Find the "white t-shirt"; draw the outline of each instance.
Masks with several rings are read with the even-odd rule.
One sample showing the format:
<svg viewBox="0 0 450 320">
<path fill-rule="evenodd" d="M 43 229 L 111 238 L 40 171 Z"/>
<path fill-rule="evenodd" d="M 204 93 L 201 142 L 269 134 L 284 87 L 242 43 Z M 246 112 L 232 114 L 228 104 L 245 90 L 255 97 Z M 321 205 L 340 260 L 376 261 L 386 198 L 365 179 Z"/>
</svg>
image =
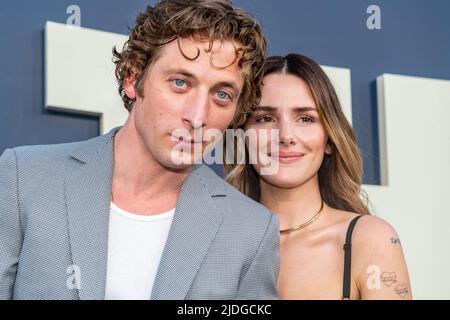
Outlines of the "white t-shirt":
<svg viewBox="0 0 450 320">
<path fill-rule="evenodd" d="M 107 275 L 105 297 L 106 300 L 146 300 L 150 299 L 153 286 L 157 271 L 174 215 L 175 209 L 157 215 L 145 216 L 134 214 L 121 209 L 111 202 L 109 229 L 108 258 L 107 265 Z"/>
</svg>

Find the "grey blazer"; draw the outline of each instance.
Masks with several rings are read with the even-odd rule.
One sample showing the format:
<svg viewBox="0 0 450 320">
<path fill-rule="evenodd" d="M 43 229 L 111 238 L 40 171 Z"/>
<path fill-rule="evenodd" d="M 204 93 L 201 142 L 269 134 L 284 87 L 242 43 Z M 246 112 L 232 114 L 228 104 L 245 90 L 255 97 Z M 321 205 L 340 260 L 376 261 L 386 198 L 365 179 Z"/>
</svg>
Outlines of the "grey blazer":
<svg viewBox="0 0 450 320">
<path fill-rule="evenodd" d="M 108 233 L 113 161 L 113 137 L 117 127 L 105 135 L 81 142 L 55 145 L 22 147 L 6 150 L 0 158 L 0 299 L 104 299 L 107 268 Z M 246 197 L 228 184 L 205 165 L 196 165 L 183 183 L 169 235 L 149 299 L 277 299 L 276 283 L 279 266 L 279 241 L 278 220 L 266 208 Z"/>
</svg>

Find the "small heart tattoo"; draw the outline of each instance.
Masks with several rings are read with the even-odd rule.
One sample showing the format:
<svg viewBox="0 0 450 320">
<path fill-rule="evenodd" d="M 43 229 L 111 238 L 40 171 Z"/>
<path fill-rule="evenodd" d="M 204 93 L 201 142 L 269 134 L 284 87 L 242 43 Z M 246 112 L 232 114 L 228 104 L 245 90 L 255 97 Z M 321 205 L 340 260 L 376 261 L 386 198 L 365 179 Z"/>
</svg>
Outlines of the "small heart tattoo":
<svg viewBox="0 0 450 320">
<path fill-rule="evenodd" d="M 406 285 L 404 284 L 400 284 L 399 286 L 398 284 L 394 290 L 403 300 L 408 293 L 408 289 Z"/>
<path fill-rule="evenodd" d="M 396 276 L 395 272 L 383 272 L 381 275 L 381 280 L 385 285 L 389 287 L 393 284 L 397 282 L 396 277 Z"/>
</svg>

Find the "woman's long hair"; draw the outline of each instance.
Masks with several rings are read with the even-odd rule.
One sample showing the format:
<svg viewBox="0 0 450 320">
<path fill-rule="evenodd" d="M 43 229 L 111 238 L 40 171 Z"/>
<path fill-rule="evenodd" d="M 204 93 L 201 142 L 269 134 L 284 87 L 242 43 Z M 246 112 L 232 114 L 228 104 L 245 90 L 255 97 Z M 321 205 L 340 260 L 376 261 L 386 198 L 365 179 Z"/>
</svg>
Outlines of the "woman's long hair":
<svg viewBox="0 0 450 320">
<path fill-rule="evenodd" d="M 328 136 L 328 143 L 331 147 L 333 152 L 329 155 L 325 154 L 324 159 L 318 172 L 319 187 L 322 199 L 329 206 L 336 209 L 354 212 L 361 214 L 370 214 L 367 204 L 367 197 L 362 191 L 361 187 L 363 172 L 362 160 L 354 132 L 342 110 L 335 90 L 326 74 L 316 62 L 305 56 L 298 54 L 290 54 L 284 57 L 274 56 L 269 58 L 265 70 L 265 76 L 272 74 L 289 74 L 299 77 L 307 83 L 311 91 L 316 104 L 321 122 Z M 224 164 L 227 181 L 239 190 L 256 201 L 260 201 L 260 177 L 253 167 L 249 164 L 248 150 L 246 150 L 245 164 L 237 164 L 235 160 L 232 164 Z M 247 114 L 243 114 L 240 120 L 232 129 L 244 128 Z M 225 148 L 224 158 L 228 157 Z"/>
</svg>

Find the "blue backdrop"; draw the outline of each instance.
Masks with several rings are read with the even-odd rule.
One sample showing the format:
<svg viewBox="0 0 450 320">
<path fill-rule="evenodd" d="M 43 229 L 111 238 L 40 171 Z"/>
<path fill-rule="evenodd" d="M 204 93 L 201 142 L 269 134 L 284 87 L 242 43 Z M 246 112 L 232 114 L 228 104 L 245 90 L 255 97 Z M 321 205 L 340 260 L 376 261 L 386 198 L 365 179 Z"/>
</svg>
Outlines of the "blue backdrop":
<svg viewBox="0 0 450 320">
<path fill-rule="evenodd" d="M 322 65 L 350 68 L 352 80 L 352 100 L 354 125 L 365 162 L 365 183 L 379 184 L 379 153 L 375 82 L 376 77 L 384 73 L 394 73 L 446 79 L 450 79 L 450 0 L 381 0 L 377 1 L 351 0 L 235 0 L 236 4 L 252 12 L 262 23 L 269 40 L 271 54 L 285 54 L 289 52 L 300 52 L 310 56 Z M 99 134 L 98 118 L 46 111 L 44 107 L 44 83 L 43 30 L 46 20 L 65 23 L 68 16 L 66 9 L 71 3 L 81 7 L 81 25 L 85 27 L 126 34 L 128 26 L 133 25 L 133 18 L 148 4 L 152 4 L 156 1 L 134 0 L 79 0 L 75 1 L 61 0 L 0 0 L 0 153 L 6 148 L 22 145 L 56 143 L 87 139 Z M 366 27 L 367 7 L 376 3 L 381 9 L 381 30 L 370 30 Z M 426 106 L 424 106 L 424 116 L 426 119 Z"/>
</svg>

